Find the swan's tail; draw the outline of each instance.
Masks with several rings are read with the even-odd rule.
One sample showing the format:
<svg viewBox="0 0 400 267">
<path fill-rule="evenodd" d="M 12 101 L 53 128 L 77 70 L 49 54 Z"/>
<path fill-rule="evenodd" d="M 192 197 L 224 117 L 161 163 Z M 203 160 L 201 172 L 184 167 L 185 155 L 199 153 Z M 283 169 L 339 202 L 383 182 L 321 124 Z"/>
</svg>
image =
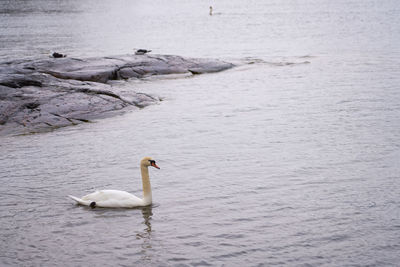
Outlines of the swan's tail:
<svg viewBox="0 0 400 267">
<path fill-rule="evenodd" d="M 82 205 L 90 206 L 92 201 L 86 201 L 74 196 L 70 195 L 67 196 L 74 200 L 79 204 Z"/>
</svg>

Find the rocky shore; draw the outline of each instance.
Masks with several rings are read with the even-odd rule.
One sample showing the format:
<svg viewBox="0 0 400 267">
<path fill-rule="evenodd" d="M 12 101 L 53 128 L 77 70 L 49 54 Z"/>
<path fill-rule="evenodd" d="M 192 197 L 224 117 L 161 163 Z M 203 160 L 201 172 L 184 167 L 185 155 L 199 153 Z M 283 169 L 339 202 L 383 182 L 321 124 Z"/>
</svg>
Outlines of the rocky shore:
<svg viewBox="0 0 400 267">
<path fill-rule="evenodd" d="M 87 122 L 91 120 L 110 116 L 128 108 L 141 108 L 159 101 L 158 97 L 138 92 L 136 87 L 129 91 L 119 88 L 118 84 L 111 84 L 110 80 L 138 79 L 154 75 L 179 74 L 198 74 L 222 71 L 233 67 L 233 64 L 217 60 L 185 58 L 179 56 L 165 55 L 120 55 L 122 56 L 88 58 L 84 59 L 72 58 L 54 58 L 34 60 L 24 60 L 0 63 L 0 135 L 32 133 L 46 131 L 61 127 Z"/>
</svg>

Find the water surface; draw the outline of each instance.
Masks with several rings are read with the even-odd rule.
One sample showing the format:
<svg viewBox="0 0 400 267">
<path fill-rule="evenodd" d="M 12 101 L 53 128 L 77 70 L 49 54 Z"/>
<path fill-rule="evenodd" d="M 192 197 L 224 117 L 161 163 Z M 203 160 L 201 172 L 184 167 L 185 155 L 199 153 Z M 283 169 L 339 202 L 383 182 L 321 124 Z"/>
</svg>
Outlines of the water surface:
<svg viewBox="0 0 400 267">
<path fill-rule="evenodd" d="M 221 1 L 214 3 L 195 1 L 41 1 L 4 1 L 0 11 L 0 59 L 45 57 L 52 51 L 61 51 L 73 56 L 99 56 L 128 53 L 135 47 L 151 48 L 157 52 L 199 57 L 213 57 L 247 64 L 225 72 L 182 78 L 166 77 L 120 83 L 114 85 L 161 96 L 164 100 L 156 105 L 115 117 L 42 134 L 1 137 L 0 170 L 0 263 L 6 266 L 80 266 L 95 265 L 130 266 L 204 266 L 208 265 L 245 266 L 395 266 L 399 263 L 400 217 L 399 203 L 400 91 L 399 7 L 396 1 L 246 1 Z M 90 209 L 74 205 L 65 195 L 71 194 L 80 196 L 97 189 L 110 188 L 141 194 L 139 160 L 149 155 L 156 159 L 161 170 L 152 169 L 150 173 L 153 189 L 154 206 L 141 209 Z M 212 4 L 216 15 L 209 17 L 207 8 Z"/>
</svg>

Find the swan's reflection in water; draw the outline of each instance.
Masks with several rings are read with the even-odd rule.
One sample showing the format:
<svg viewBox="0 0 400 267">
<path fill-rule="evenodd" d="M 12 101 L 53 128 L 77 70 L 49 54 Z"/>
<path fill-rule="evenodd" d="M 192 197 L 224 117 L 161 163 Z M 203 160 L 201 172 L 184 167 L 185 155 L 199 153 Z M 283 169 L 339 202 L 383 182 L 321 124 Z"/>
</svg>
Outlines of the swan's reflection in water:
<svg viewBox="0 0 400 267">
<path fill-rule="evenodd" d="M 152 207 L 151 205 L 146 207 L 140 208 L 142 212 L 143 220 L 144 218 L 143 224 L 147 227 L 142 231 L 144 232 L 138 233 L 136 235 L 137 239 L 150 239 L 151 237 L 151 230 L 152 232 L 151 223 L 151 219 L 153 214 L 152 211 Z"/>
<path fill-rule="evenodd" d="M 129 240 L 129 236 L 136 239 L 134 240 L 127 241 L 129 243 L 125 243 L 125 247 L 131 247 L 135 248 L 135 254 L 140 252 L 141 259 L 151 263 L 152 259 L 151 255 L 152 249 L 151 239 L 152 237 L 152 227 L 151 222 L 153 214 L 153 209 L 154 205 L 143 207 L 139 207 L 132 209 L 115 209 L 99 208 L 93 210 L 87 207 L 83 206 L 82 208 L 95 212 L 95 217 L 105 219 L 112 219 L 113 221 L 117 218 L 123 219 L 130 224 L 128 225 L 132 227 L 132 220 L 134 220 L 134 227 L 137 231 L 128 236 L 128 240 Z M 143 220 L 139 218 L 140 211 L 142 214 Z M 124 238 L 119 240 L 124 240 L 126 233 L 124 233 L 123 236 Z"/>
<path fill-rule="evenodd" d="M 150 261 L 151 260 L 151 256 L 149 253 L 152 247 L 151 244 L 151 236 L 152 232 L 151 221 L 153 213 L 152 210 L 153 209 L 152 205 L 149 206 L 140 208 L 142 213 L 143 219 L 144 219 L 143 223 L 145 227 L 142 231 L 136 234 L 136 238 L 142 240 L 142 245 L 141 243 L 142 251 L 142 260 Z"/>
</svg>

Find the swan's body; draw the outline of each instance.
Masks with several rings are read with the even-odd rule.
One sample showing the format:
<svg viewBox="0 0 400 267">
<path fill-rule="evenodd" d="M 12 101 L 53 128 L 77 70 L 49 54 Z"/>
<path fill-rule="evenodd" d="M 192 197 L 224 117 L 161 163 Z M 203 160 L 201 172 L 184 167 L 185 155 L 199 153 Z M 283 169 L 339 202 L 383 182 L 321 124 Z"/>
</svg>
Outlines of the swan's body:
<svg viewBox="0 0 400 267">
<path fill-rule="evenodd" d="M 89 206 L 93 208 L 95 207 L 116 208 L 130 208 L 142 206 L 149 206 L 152 202 L 152 195 L 148 169 L 149 165 L 159 169 L 154 160 L 148 157 L 142 159 L 140 164 L 142 177 L 143 189 L 143 199 L 136 196 L 125 191 L 115 190 L 101 190 L 91 193 L 80 198 L 75 197 L 70 195 L 69 197 L 76 201 L 79 204 Z"/>
<path fill-rule="evenodd" d="M 86 195 L 81 198 L 79 198 L 72 196 L 68 196 L 75 200 L 78 204 L 95 207 L 114 208 L 129 208 L 141 206 L 146 206 L 151 204 L 151 200 L 149 201 L 145 201 L 136 196 L 125 191 L 115 190 L 100 190 L 93 193 Z"/>
</svg>

